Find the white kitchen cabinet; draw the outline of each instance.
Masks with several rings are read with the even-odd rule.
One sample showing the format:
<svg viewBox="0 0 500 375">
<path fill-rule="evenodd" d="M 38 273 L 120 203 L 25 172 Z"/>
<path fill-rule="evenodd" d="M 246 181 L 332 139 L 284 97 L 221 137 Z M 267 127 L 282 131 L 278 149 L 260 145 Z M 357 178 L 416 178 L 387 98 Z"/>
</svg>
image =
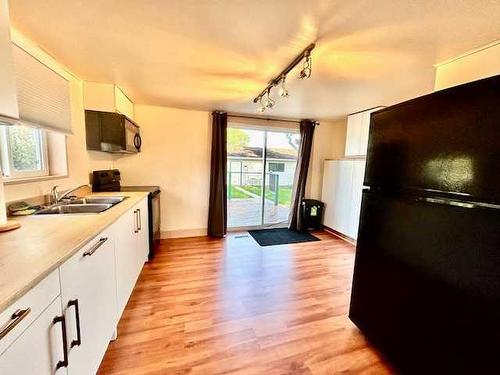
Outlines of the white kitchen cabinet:
<svg viewBox="0 0 500 375">
<path fill-rule="evenodd" d="M 350 212 L 352 193 L 353 160 L 333 160 L 325 161 L 325 177 L 323 183 L 323 190 L 322 201 L 325 202 L 325 209 L 324 224 L 329 227 L 341 233 L 346 234 L 349 232 Z"/>
<path fill-rule="evenodd" d="M 359 155 L 363 155 L 364 156 L 367 154 L 369 137 L 371 114 L 374 110 L 370 110 L 362 113 L 362 121 L 361 132 L 359 150 Z"/>
<path fill-rule="evenodd" d="M 39 283 L 0 314 L 0 375 L 27 374 L 68 375 L 91 374 L 96 373 L 110 341 L 115 335 L 117 323 L 131 294 L 148 254 L 149 245 L 148 230 L 148 211 L 147 198 L 144 198 L 109 227 L 98 235 Z M 59 361 L 65 360 L 64 367 Z M 58 362 L 60 368 L 56 369 Z"/>
<path fill-rule="evenodd" d="M 384 107 L 375 107 L 375 108 L 349 115 L 347 119 L 347 125 L 345 157 L 360 156 L 365 156 L 367 152 L 371 114 Z"/>
<path fill-rule="evenodd" d="M 142 200 L 136 208 L 138 210 L 137 214 L 139 221 L 139 226 L 137 235 L 138 237 L 138 243 L 139 253 L 143 263 L 148 260 L 149 248 L 149 227 L 148 208 L 148 204 L 147 199 Z"/>
<path fill-rule="evenodd" d="M 70 375 L 87 374 L 96 373 L 117 325 L 116 314 L 116 285 L 114 268 L 115 260 L 113 232 L 107 229 L 74 255 L 60 267 L 61 296 L 66 320 L 68 342 L 69 362 L 68 371 Z"/>
<path fill-rule="evenodd" d="M 362 148 L 361 144 L 362 140 L 363 126 L 363 112 L 353 114 L 349 115 L 347 119 L 347 130 L 346 137 L 345 156 L 359 156 Z"/>
<path fill-rule="evenodd" d="M 123 312 L 147 257 L 147 242 L 145 242 L 145 237 L 147 240 L 147 219 L 141 218 L 141 212 L 147 216 L 147 203 L 146 198 L 124 215 L 112 226 L 116 236 L 115 247 L 116 269 L 117 303 L 117 313 L 118 319 Z"/>
<path fill-rule="evenodd" d="M 346 234 L 353 239 L 357 238 L 359 223 L 361 205 L 362 195 L 364 176 L 366 161 L 363 159 L 352 160 L 353 165 L 352 180 L 352 191 L 350 207 L 349 214 L 349 220 L 348 229 Z"/>
<path fill-rule="evenodd" d="M 343 159 L 341 160 L 329 160 L 325 161 L 322 193 L 322 200 L 325 204 L 324 225 L 353 239 L 357 238 L 364 174 L 365 164 L 365 159 Z"/>
<path fill-rule="evenodd" d="M 0 357 L 0 374 L 5 375 L 63 375 L 67 374 L 64 352 L 64 338 L 65 333 L 63 329 L 64 318 L 61 309 L 61 300 L 58 296 L 7 349 L 3 353 Z"/>
<path fill-rule="evenodd" d="M 133 120 L 134 118 L 134 105 L 121 89 L 115 85 L 102 83 L 89 82 L 85 81 L 84 84 L 84 103 L 85 109 L 92 110 L 118 113 L 122 114 Z"/>
<path fill-rule="evenodd" d="M 59 276 L 57 270 L 50 274 L 41 281 L 33 288 L 6 309 L 0 315 L 0 337 L 0 355 L 11 345 L 47 307 L 60 293 Z"/>
<path fill-rule="evenodd" d="M 12 46 L 10 35 L 10 25 L 8 4 L 8 0 L 0 0 L 0 84 L 0 120 L 8 121 L 20 118 L 17 101 L 17 96 L 14 69 Z"/>
</svg>

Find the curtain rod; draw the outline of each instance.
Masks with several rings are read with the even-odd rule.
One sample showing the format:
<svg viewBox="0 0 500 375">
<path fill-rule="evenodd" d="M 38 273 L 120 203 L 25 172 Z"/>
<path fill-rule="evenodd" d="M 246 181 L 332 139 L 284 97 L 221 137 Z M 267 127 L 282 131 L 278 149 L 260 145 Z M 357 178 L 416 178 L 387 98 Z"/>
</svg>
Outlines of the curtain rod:
<svg viewBox="0 0 500 375">
<path fill-rule="evenodd" d="M 272 118 L 255 116 L 245 115 L 234 114 L 228 113 L 228 117 L 239 118 L 250 119 L 254 119 L 268 121 L 276 121 L 285 122 L 296 123 L 300 124 L 300 120 L 283 119 L 277 118 Z M 319 122 L 315 121 L 317 127 L 318 125 L 319 127 Z"/>
</svg>

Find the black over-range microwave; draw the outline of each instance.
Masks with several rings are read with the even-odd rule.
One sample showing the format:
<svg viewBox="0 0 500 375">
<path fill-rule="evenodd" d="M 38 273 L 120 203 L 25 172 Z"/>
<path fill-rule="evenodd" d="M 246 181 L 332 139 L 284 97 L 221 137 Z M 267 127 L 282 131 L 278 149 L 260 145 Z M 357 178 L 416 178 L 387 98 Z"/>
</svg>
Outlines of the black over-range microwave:
<svg viewBox="0 0 500 375">
<path fill-rule="evenodd" d="M 115 153 L 135 153 L 140 152 L 142 142 L 139 127 L 136 123 L 124 115 L 116 113 L 90 110 L 85 110 L 86 136 L 87 149 Z"/>
</svg>

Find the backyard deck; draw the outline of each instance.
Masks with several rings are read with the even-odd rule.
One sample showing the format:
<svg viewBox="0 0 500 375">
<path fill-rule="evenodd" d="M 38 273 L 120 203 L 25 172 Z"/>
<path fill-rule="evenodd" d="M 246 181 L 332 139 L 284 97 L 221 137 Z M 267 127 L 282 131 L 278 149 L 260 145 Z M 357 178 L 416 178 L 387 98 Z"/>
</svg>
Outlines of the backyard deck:
<svg viewBox="0 0 500 375">
<path fill-rule="evenodd" d="M 261 225 L 261 197 L 253 197 L 251 198 L 245 198 L 241 199 L 235 198 L 228 200 L 228 227 L 243 227 Z M 280 204 L 276 205 L 273 201 L 266 199 L 265 201 L 264 218 L 264 225 L 269 224 L 286 223 L 288 219 L 289 208 Z"/>
</svg>

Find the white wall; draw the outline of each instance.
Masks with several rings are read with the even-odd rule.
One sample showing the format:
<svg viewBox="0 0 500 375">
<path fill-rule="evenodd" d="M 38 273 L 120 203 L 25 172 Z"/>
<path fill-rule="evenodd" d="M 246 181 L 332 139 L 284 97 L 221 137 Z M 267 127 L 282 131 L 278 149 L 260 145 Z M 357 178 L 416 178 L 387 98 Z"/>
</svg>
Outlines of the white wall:
<svg viewBox="0 0 500 375">
<path fill-rule="evenodd" d="M 477 49 L 444 63 L 437 65 L 436 69 L 435 86 L 435 90 L 438 90 L 500 74 L 500 41 L 498 41 Z"/>
<path fill-rule="evenodd" d="M 143 145 L 141 153 L 117 158 L 113 166 L 121 171 L 123 185 L 160 185 L 162 192 L 161 198 L 162 236 L 174 237 L 206 234 L 208 215 L 209 181 L 210 177 L 211 117 L 210 112 L 185 110 L 143 105 L 135 105 L 135 119 L 140 126 Z"/>
</svg>

